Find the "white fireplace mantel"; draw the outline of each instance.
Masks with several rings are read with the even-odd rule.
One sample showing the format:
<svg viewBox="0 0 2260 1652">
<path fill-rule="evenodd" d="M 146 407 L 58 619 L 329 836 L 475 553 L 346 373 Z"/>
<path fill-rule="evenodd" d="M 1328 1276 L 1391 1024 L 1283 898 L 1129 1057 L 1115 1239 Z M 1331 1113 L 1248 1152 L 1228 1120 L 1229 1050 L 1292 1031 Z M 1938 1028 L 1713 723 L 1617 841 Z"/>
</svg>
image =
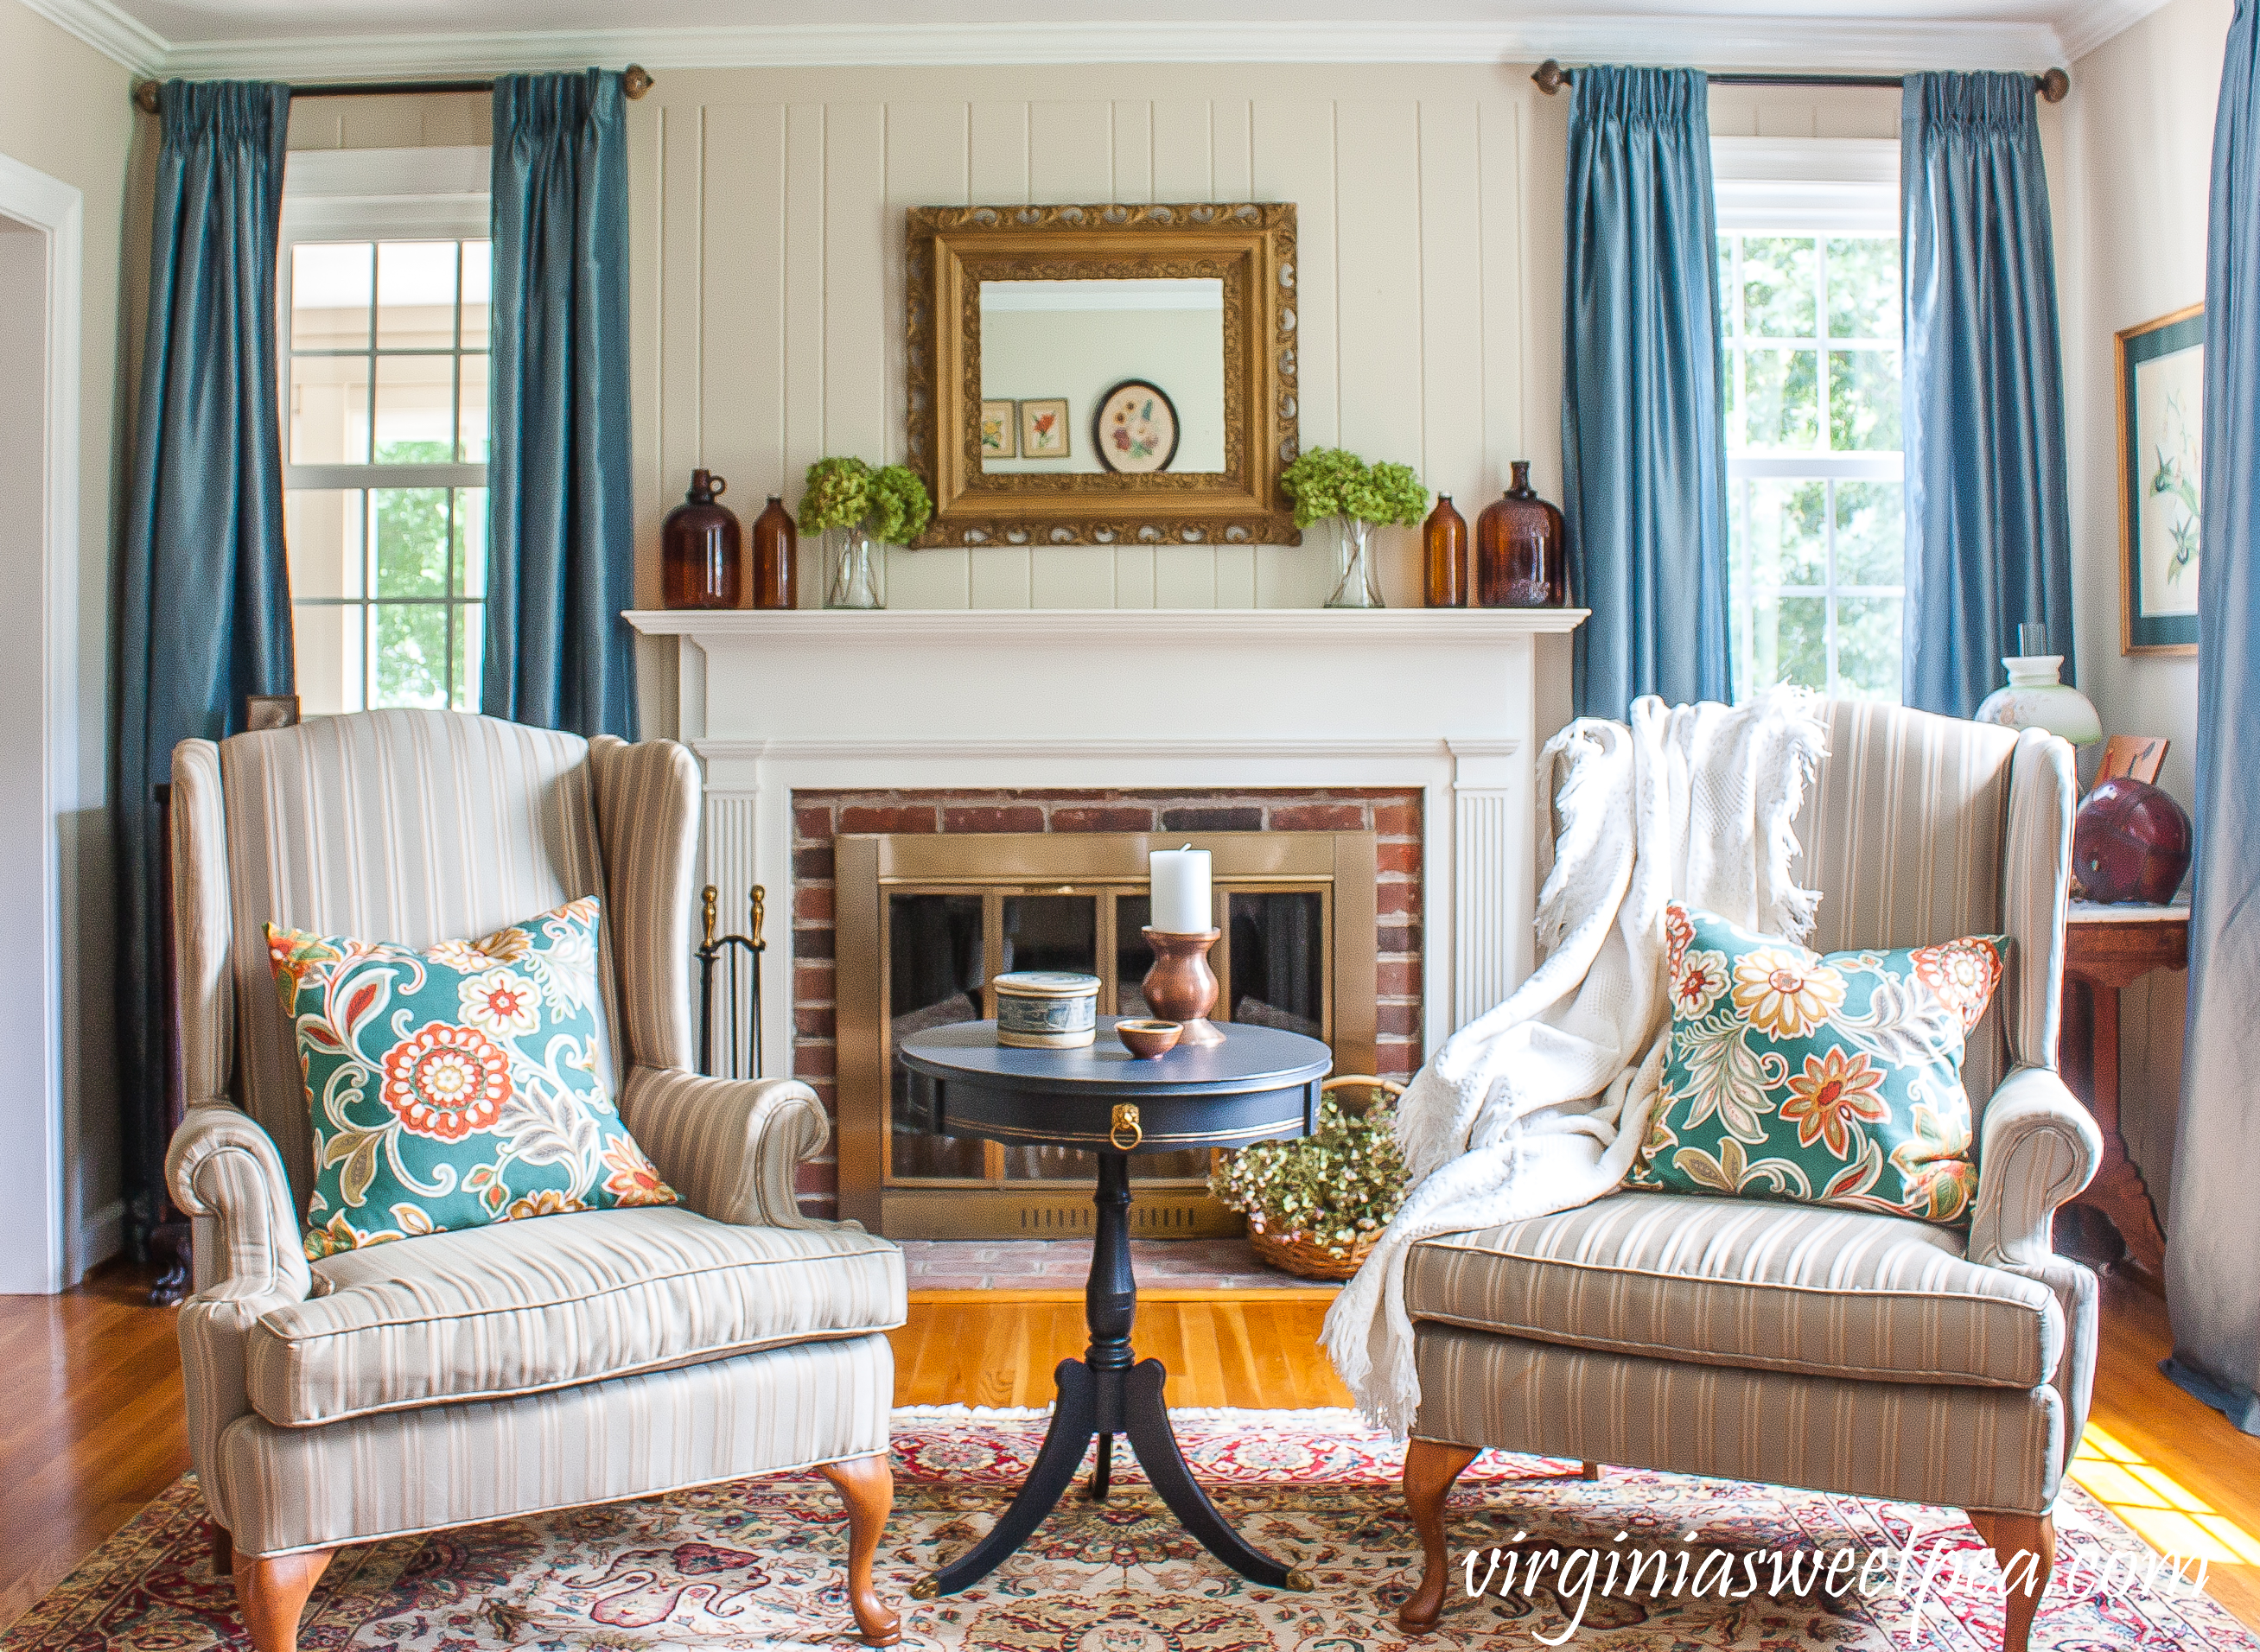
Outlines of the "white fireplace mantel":
<svg viewBox="0 0 2260 1652">
<path fill-rule="evenodd" d="M 704 877 L 727 894 L 760 883 L 789 911 L 795 790 L 1417 787 L 1424 796 L 1423 976 L 1426 1047 L 1505 997 L 1531 968 L 1540 747 L 1570 717 L 1570 639 L 1584 610 L 1379 610 L 631 611 L 626 617 L 642 634 L 679 638 L 679 731 L 706 767 Z M 763 1041 L 776 1071 L 790 1060 L 790 960 L 770 951 L 785 973 L 764 992 Z"/>
</svg>

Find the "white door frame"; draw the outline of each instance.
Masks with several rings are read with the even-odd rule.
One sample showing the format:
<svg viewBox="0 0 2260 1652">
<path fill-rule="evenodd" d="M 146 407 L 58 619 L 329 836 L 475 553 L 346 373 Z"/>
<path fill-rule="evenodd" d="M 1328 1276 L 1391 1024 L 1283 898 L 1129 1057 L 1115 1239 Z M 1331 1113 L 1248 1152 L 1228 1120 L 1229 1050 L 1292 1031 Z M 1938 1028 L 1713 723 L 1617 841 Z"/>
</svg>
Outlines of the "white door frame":
<svg viewBox="0 0 2260 1652">
<path fill-rule="evenodd" d="M 77 962 L 81 903 L 75 851 L 81 802 L 78 628 L 81 342 L 82 317 L 82 197 L 80 190 L 0 154 L 0 213 L 41 234 L 46 243 L 46 284 L 42 547 L 37 640 L 40 651 L 39 723 L 44 731 L 42 835 L 37 862 L 44 927 L 39 1048 L 9 1052 L 8 1060 L 38 1069 L 39 1106 L 12 1109 L 0 1122 L 6 1155 L 29 1173 L 11 1200 L 0 1203 L 0 1292 L 54 1292 L 73 1284 L 87 1265 L 79 1215 L 72 1209 L 79 1122 Z M 18 862 L 7 868 L 10 877 L 29 875 L 32 867 Z M 20 845 L 0 847 L 12 857 Z"/>
</svg>

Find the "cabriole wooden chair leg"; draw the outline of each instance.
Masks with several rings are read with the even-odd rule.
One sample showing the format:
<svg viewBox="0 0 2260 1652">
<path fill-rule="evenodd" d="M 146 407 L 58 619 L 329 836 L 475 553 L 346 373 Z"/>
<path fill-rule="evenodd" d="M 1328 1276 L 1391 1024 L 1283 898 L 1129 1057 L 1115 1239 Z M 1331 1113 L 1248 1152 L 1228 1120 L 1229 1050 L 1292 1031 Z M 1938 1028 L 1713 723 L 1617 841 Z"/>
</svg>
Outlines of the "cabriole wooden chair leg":
<svg viewBox="0 0 2260 1652">
<path fill-rule="evenodd" d="M 1415 1439 L 1408 1444 L 1404 1471 L 1404 1491 L 1410 1517 L 1422 1544 L 1424 1570 L 1417 1590 L 1398 1612 L 1398 1625 L 1407 1633 L 1419 1634 L 1434 1627 L 1441 1613 L 1450 1567 L 1446 1541 L 1445 1504 L 1453 1484 L 1479 1453 L 1478 1448 Z"/>
<path fill-rule="evenodd" d="M 839 1493 L 848 1513 L 850 1548 L 848 1572 L 848 1593 L 856 1626 L 866 1643 L 875 1647 L 892 1646 L 901 1639 L 898 1618 L 882 1603 L 872 1581 L 872 1568 L 876 1548 L 891 1509 L 892 1479 L 889 1458 L 880 1455 L 821 1465 L 820 1470 Z"/>
<path fill-rule="evenodd" d="M 2028 1652 L 2031 1627 L 2052 1570 L 2056 1538 L 2052 1516 L 1972 1513 L 1970 1517 L 1974 1527 L 1993 1552 L 2001 1569 L 2006 1598 L 2003 1652 Z"/>
<path fill-rule="evenodd" d="M 262 1557 L 232 1555 L 232 1567 L 239 1607 L 255 1652 L 296 1652 L 298 1625 L 304 1603 L 335 1551 L 319 1550 Z"/>
<path fill-rule="evenodd" d="M 212 1566 L 215 1576 L 230 1577 L 233 1570 L 233 1555 L 232 1534 L 229 1529 L 214 1520 L 208 1523 L 211 1538 Z"/>
</svg>

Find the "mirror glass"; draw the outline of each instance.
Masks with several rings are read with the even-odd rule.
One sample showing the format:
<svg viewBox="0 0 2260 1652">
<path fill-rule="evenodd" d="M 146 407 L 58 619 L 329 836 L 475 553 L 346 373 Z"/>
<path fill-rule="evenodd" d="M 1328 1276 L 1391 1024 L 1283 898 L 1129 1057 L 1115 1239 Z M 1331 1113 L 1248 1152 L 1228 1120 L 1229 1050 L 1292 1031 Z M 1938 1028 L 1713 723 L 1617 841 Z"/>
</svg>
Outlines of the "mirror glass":
<svg viewBox="0 0 2260 1652">
<path fill-rule="evenodd" d="M 1220 473 L 1225 468 L 1223 282 L 1214 277 L 983 281 L 981 285 L 982 467 L 989 474 L 1093 473 Z"/>
</svg>

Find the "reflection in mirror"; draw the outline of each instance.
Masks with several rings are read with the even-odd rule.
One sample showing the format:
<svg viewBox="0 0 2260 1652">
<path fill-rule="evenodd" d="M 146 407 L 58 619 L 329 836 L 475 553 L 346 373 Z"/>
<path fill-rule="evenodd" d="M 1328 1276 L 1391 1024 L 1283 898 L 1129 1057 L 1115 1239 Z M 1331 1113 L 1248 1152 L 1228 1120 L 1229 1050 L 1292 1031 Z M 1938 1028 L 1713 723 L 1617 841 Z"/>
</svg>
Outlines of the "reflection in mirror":
<svg viewBox="0 0 2260 1652">
<path fill-rule="evenodd" d="M 1012 409 L 984 408 L 983 469 L 989 474 L 1169 470 L 1174 473 L 1219 473 L 1225 467 L 1223 282 L 1212 278 L 987 281 L 981 282 L 981 395 L 984 404 L 1008 403 Z M 1162 401 L 1141 395 L 1112 398 L 1105 430 L 1094 432 L 1093 420 L 1111 392 L 1128 380 L 1161 390 Z"/>
</svg>

